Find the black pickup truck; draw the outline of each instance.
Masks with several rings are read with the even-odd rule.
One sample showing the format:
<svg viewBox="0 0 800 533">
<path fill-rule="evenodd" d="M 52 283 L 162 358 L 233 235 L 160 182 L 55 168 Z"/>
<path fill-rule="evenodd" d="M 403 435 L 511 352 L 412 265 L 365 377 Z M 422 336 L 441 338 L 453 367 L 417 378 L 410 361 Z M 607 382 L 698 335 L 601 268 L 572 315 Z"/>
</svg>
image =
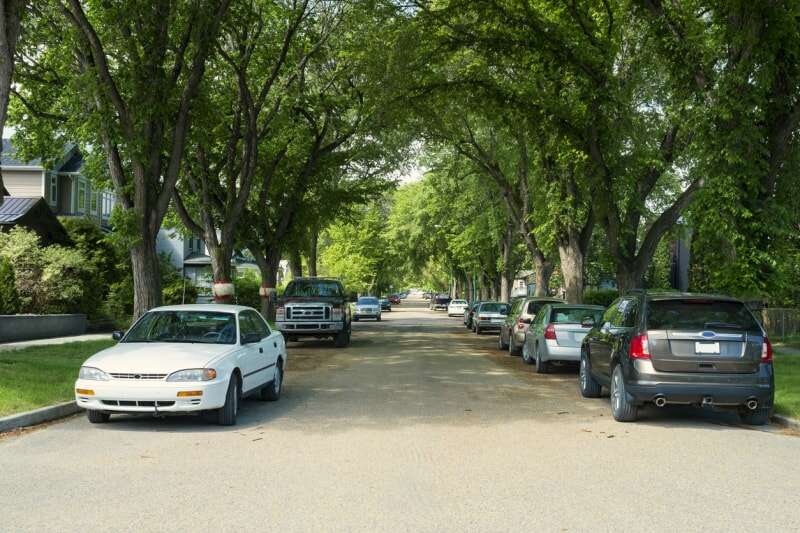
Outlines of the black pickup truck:
<svg viewBox="0 0 800 533">
<path fill-rule="evenodd" d="M 351 333 L 351 312 L 347 297 L 341 282 L 337 279 L 314 277 L 294 278 L 287 286 L 283 294 L 279 299 L 276 311 L 276 320 L 277 326 L 287 340 L 295 341 L 302 337 L 312 337 L 319 338 L 328 337 L 333 338 L 337 347 L 345 347 L 349 345 Z"/>
</svg>

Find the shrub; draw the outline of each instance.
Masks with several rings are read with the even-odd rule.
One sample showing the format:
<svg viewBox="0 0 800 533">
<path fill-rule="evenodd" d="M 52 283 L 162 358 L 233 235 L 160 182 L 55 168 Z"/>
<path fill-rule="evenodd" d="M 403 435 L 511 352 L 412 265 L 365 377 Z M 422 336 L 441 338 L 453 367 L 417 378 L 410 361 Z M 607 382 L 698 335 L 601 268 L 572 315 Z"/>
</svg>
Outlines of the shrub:
<svg viewBox="0 0 800 533">
<path fill-rule="evenodd" d="M 599 305 L 607 307 L 620 295 L 617 289 L 598 289 L 596 290 L 588 290 L 584 292 L 583 298 L 584 304 Z"/>
<path fill-rule="evenodd" d="M 96 278 L 97 269 L 93 260 L 87 259 L 79 249 L 52 245 L 44 248 L 42 252 L 43 264 L 40 281 L 38 288 L 38 313 L 67 313 L 82 312 L 91 315 L 95 314 L 95 310 L 82 305 L 86 293 L 97 283 Z"/>
<path fill-rule="evenodd" d="M 6 315 L 17 314 L 20 309 L 20 301 L 16 286 L 16 280 L 14 270 L 10 263 L 6 260 L 0 257 L 0 315 Z"/>
<path fill-rule="evenodd" d="M 42 250 L 38 236 L 33 232 L 19 226 L 12 229 L 0 239 L 0 257 L 7 261 L 13 266 L 15 277 L 15 283 L 19 299 L 18 312 L 37 313 L 39 292 L 38 287 L 43 264 Z"/>
<path fill-rule="evenodd" d="M 255 308 L 260 310 L 261 302 L 259 291 L 261 283 L 259 275 L 249 270 L 245 270 L 241 276 L 236 276 L 233 282 L 235 287 L 235 297 L 238 304 Z"/>
</svg>

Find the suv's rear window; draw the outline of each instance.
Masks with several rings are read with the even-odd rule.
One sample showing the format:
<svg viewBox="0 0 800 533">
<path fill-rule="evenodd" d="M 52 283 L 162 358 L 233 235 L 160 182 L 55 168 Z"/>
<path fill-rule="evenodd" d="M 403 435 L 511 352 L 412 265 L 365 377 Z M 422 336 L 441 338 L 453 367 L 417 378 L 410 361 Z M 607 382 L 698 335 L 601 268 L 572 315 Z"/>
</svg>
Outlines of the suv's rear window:
<svg viewBox="0 0 800 533">
<path fill-rule="evenodd" d="M 484 313 L 493 313 L 508 314 L 510 307 L 508 304 L 502 303 L 483 303 L 480 307 L 479 312 Z"/>
<path fill-rule="evenodd" d="M 604 312 L 604 310 L 582 308 L 580 307 L 576 307 L 572 308 L 555 308 L 551 310 L 549 323 L 567 323 L 578 324 L 582 322 L 583 318 L 589 316 L 593 317 L 595 323 L 600 323 Z"/>
<path fill-rule="evenodd" d="M 299 297 L 342 297 L 342 292 L 341 284 L 337 281 L 331 280 L 293 280 L 287 286 L 284 292 L 284 296 Z"/>
<path fill-rule="evenodd" d="M 706 300 L 690 300 L 671 299 L 660 301 L 651 301 L 648 306 L 647 321 L 647 328 L 657 330 L 702 330 L 735 329 L 753 331 L 761 331 L 752 315 L 742 303 L 737 302 Z"/>
</svg>

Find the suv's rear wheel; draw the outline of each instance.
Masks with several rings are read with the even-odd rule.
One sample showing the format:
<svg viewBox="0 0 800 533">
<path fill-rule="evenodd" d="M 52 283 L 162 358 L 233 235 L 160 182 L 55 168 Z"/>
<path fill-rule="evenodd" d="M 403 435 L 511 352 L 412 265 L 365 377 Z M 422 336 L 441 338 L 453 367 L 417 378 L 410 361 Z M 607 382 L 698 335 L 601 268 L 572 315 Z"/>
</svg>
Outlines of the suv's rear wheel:
<svg viewBox="0 0 800 533">
<path fill-rule="evenodd" d="M 588 360 L 583 353 L 581 357 L 579 375 L 579 387 L 582 396 L 586 398 L 599 398 L 601 395 L 601 386 L 591 374 Z"/>
<path fill-rule="evenodd" d="M 514 356 L 520 356 L 522 353 L 522 349 L 518 346 L 514 340 L 514 336 L 513 332 L 509 334 L 509 355 Z"/>
<path fill-rule="evenodd" d="M 616 365 L 612 373 L 610 389 L 610 396 L 612 412 L 614 419 L 620 422 L 631 422 L 636 420 L 638 416 L 638 407 L 629 401 L 625 388 L 624 380 L 621 365 Z"/>
<path fill-rule="evenodd" d="M 531 364 L 534 362 L 532 356 L 531 357 L 528 341 L 527 343 L 527 340 L 523 342 L 522 353 L 522 358 L 523 362 L 527 364 Z"/>
<path fill-rule="evenodd" d="M 549 373 L 550 369 L 550 365 L 549 361 L 542 361 L 540 350 L 538 344 L 537 344 L 534 351 L 535 352 L 534 359 L 535 367 L 535 371 L 540 374 L 544 374 Z"/>
<path fill-rule="evenodd" d="M 758 408 L 754 410 L 750 410 L 746 408 L 741 408 L 739 412 L 741 421 L 745 424 L 759 426 L 767 424 L 770 419 L 770 408 Z"/>
</svg>

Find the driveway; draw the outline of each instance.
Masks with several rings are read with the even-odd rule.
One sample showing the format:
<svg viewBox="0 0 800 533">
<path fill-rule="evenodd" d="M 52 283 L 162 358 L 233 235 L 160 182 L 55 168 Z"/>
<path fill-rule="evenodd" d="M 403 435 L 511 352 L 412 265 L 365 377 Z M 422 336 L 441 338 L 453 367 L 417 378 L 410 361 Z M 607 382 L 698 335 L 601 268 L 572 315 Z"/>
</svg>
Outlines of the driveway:
<svg viewBox="0 0 800 533">
<path fill-rule="evenodd" d="M 647 410 L 638 424 L 618 424 L 609 416 L 608 399 L 582 400 L 578 395 L 574 369 L 563 369 L 552 375 L 538 376 L 518 359 L 497 351 L 495 335 L 474 336 L 457 319 L 429 311 L 422 304 L 404 301 L 378 323 L 356 322 L 351 347 L 336 350 L 330 342 L 292 342 L 283 399 L 276 404 L 245 401 L 238 427 L 212 427 L 193 417 L 163 419 L 118 417 L 106 426 L 91 426 L 82 416 L 21 435 L 0 438 L 0 530 L 172 531 L 199 530 L 321 531 L 514 531 L 699 530 L 738 531 L 799 529 L 800 439 L 775 429 L 756 430 L 739 426 L 736 417 L 689 409 Z"/>
</svg>

